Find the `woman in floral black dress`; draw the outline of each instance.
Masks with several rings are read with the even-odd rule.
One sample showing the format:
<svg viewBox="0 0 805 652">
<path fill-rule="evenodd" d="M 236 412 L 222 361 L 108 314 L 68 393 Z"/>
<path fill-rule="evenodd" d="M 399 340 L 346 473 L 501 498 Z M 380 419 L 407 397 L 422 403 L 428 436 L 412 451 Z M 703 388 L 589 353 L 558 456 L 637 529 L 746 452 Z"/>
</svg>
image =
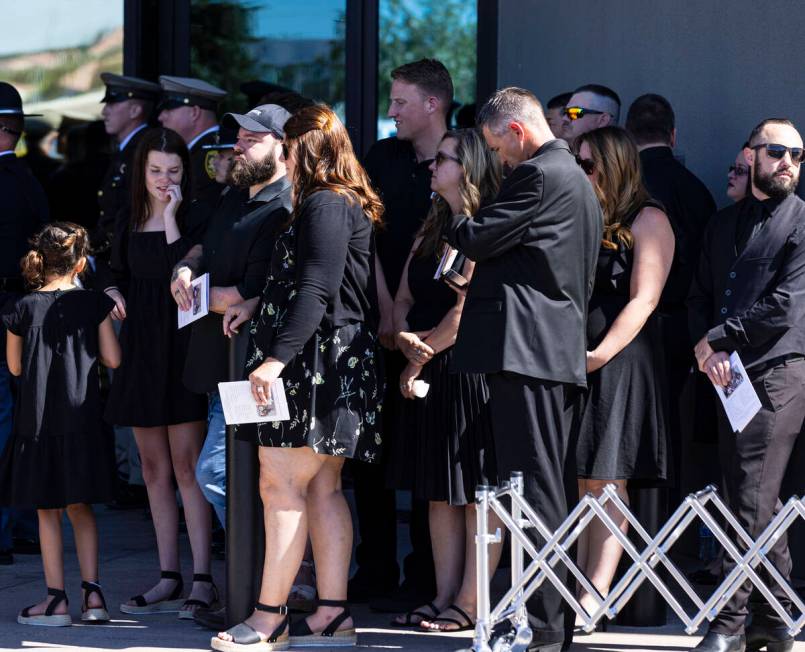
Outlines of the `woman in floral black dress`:
<svg viewBox="0 0 805 652">
<path fill-rule="evenodd" d="M 260 596 L 254 612 L 246 621 L 211 639 L 214 650 L 285 649 L 289 642 L 295 647 L 355 645 L 356 637 L 346 601 L 347 582 L 352 543 L 352 520 L 341 490 L 341 468 L 346 457 L 375 462 L 382 442 L 379 426 L 382 385 L 377 367 L 372 242 L 373 223 L 380 221 L 382 206 L 354 155 L 347 131 L 331 109 L 318 105 L 299 110 L 285 125 L 284 159 L 293 185 L 294 207 L 291 225 L 277 238 L 262 299 L 229 308 L 224 318 L 224 328 L 235 329 L 255 311 L 246 366 L 256 403 L 265 404 L 271 382 L 282 376 L 290 413 L 289 421 L 239 427 L 238 437 L 259 443 L 260 491 L 265 513 L 266 551 Z M 285 604 L 303 555 L 308 533 L 313 545 L 319 606 L 311 616 L 288 627 Z"/>
</svg>

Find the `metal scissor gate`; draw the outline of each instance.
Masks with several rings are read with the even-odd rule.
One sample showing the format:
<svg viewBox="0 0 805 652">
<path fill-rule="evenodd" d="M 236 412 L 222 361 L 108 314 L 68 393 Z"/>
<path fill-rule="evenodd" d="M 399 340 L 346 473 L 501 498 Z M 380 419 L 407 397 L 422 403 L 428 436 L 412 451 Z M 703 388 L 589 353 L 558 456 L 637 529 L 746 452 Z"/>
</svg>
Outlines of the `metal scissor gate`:
<svg viewBox="0 0 805 652">
<path fill-rule="evenodd" d="M 653 539 L 617 494 L 614 485 L 608 485 L 600 497 L 584 496 L 556 531 L 551 531 L 524 499 L 522 473 L 513 473 L 510 480 L 499 488 L 479 487 L 476 492 L 478 534 L 476 539 L 478 614 L 473 647 L 473 652 L 523 652 L 531 639 L 524 603 L 544 581 L 552 584 L 583 621 L 585 630 L 591 632 L 603 617 L 614 619 L 644 581 L 648 580 L 682 621 L 688 634 L 694 634 L 705 620 L 712 620 L 738 588 L 748 579 L 783 620 L 792 636 L 796 636 L 805 624 L 805 604 L 765 555 L 798 517 L 805 518 L 805 498 L 792 497 L 756 540 L 752 539 L 718 495 L 714 486 L 688 496 Z M 669 557 L 668 552 L 689 525 L 697 518 L 707 526 L 736 565 L 706 601 L 701 599 Z M 594 517 L 598 517 L 618 540 L 634 563 L 605 597 L 601 596 L 574 562 L 569 553 L 571 546 Z M 489 509 L 497 514 L 510 532 L 512 586 L 495 606 L 490 605 L 490 582 L 488 562 L 488 544 L 501 542 L 501 531 L 488 535 Z M 584 589 L 597 599 L 598 607 L 593 613 L 587 613 L 555 571 L 557 564 L 563 564 Z M 756 571 L 760 565 L 784 591 L 800 616 L 795 618 L 781 605 Z M 640 549 L 620 530 L 606 510 L 607 503 L 621 513 L 642 543 Z M 696 608 L 696 613 L 690 616 L 660 576 L 662 568 Z M 492 641 L 492 628 L 507 619 L 514 625 L 508 634 Z M 739 550 L 720 524 L 720 519 L 727 523 L 745 547 L 745 553 Z M 538 549 L 527 532 L 530 528 L 540 535 L 546 543 Z M 507 496 L 511 504 L 508 508 L 500 501 Z"/>
</svg>

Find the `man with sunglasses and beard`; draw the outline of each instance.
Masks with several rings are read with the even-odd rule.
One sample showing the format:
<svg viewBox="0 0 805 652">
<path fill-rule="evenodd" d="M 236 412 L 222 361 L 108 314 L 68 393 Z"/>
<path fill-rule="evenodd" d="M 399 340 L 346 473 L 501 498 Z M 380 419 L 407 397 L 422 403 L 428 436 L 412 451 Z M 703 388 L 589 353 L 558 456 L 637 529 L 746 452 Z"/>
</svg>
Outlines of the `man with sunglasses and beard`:
<svg viewBox="0 0 805 652">
<path fill-rule="evenodd" d="M 210 274 L 209 314 L 193 323 L 183 380 L 190 391 L 208 394 L 208 433 L 197 464 L 196 477 L 203 493 L 213 507 L 222 526 L 226 527 L 226 427 L 217 383 L 229 381 L 228 341 L 223 332 L 222 316 L 229 306 L 259 295 L 264 286 L 274 240 L 281 227 L 289 222 L 291 206 L 291 188 L 281 156 L 284 124 L 291 114 L 279 105 L 269 104 L 256 107 L 244 115 L 228 113 L 221 123 L 237 132 L 231 176 L 232 185 L 224 189 L 210 218 L 202 243 L 195 245 L 174 270 L 170 289 L 178 306 L 186 311 L 192 303 L 191 280 L 205 273 Z M 199 605 L 194 617 L 199 623 L 214 629 L 225 629 L 224 609 L 210 611 Z M 234 345 L 242 368 L 248 329 L 243 329 Z"/>
<path fill-rule="evenodd" d="M 699 369 L 715 384 L 726 387 L 732 378 L 729 361 L 730 352 L 738 352 L 761 402 L 761 409 L 740 433 L 733 432 L 723 411 L 719 410 L 719 452 L 722 468 L 724 497 L 743 528 L 756 540 L 782 506 L 778 493 L 795 443 L 805 421 L 805 203 L 794 194 L 798 183 L 803 155 L 803 140 L 789 119 L 766 119 L 753 130 L 743 154 L 751 171 L 749 195 L 716 214 L 705 233 L 700 261 L 688 299 L 689 323 Z M 794 642 L 780 616 L 746 580 L 722 608 L 696 650 L 700 652 L 738 652 L 765 649 L 781 652 L 791 650 Z M 789 583 L 792 563 L 786 536 L 782 535 L 765 555 Z M 764 567 L 758 565 L 757 572 L 777 600 L 790 613 L 791 601 Z M 722 576 L 729 574 L 737 564 L 725 554 Z M 735 544 L 743 554 L 747 547 L 738 540 Z M 746 618 L 751 612 L 751 624 L 746 628 Z"/>
</svg>

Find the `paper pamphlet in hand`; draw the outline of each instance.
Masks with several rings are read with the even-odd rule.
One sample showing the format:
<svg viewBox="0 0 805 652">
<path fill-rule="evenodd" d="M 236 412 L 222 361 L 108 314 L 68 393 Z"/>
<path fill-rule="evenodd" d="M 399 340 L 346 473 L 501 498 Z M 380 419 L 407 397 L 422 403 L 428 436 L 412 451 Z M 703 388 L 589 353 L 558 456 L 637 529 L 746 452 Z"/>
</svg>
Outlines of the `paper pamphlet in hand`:
<svg viewBox="0 0 805 652">
<path fill-rule="evenodd" d="M 456 249 L 448 247 L 443 254 L 434 276 L 434 280 L 441 280 L 442 276 L 452 267 L 458 254 Z"/>
<path fill-rule="evenodd" d="M 226 425 L 250 423 L 259 423 L 289 420 L 289 413 L 282 379 L 278 379 L 271 384 L 269 405 L 258 405 L 252 395 L 249 381 L 242 381 L 218 383 L 219 393 L 221 399 Z"/>
<path fill-rule="evenodd" d="M 717 392 L 727 415 L 734 432 L 741 432 L 761 408 L 761 403 L 737 352 L 733 352 L 729 358 L 732 378 L 727 387 L 715 386 Z"/>
<path fill-rule="evenodd" d="M 192 304 L 190 310 L 184 311 L 178 308 L 178 328 L 180 329 L 189 324 L 205 316 L 209 313 L 209 274 L 206 273 L 190 282 L 191 286 Z"/>
</svg>

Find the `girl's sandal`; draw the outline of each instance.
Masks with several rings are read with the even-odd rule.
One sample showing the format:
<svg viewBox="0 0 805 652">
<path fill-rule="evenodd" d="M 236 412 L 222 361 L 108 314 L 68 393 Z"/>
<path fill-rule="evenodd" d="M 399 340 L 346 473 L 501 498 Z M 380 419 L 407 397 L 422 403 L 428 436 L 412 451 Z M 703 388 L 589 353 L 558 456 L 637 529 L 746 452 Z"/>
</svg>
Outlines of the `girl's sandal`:
<svg viewBox="0 0 805 652">
<path fill-rule="evenodd" d="M 152 603 L 148 603 L 142 594 L 135 596 L 130 599 L 135 605 L 124 603 L 120 605 L 119 609 L 122 613 L 136 615 L 179 612 L 184 602 L 181 597 L 183 590 L 183 580 L 181 574 L 176 571 L 163 571 L 159 574 L 162 579 L 169 579 L 177 581 L 177 585 L 167 598 Z"/>
<path fill-rule="evenodd" d="M 475 623 L 466 612 L 456 605 L 452 604 L 445 609 L 445 612 L 452 611 L 459 615 L 463 621 L 457 619 L 443 616 L 427 620 L 427 624 L 435 624 L 436 626 L 432 628 L 423 623 L 422 628 L 427 631 L 443 633 L 461 632 L 475 629 Z M 442 627 L 439 623 L 445 623 L 451 627 Z"/>
<path fill-rule="evenodd" d="M 209 574 L 193 574 L 193 582 L 202 582 L 211 584 L 213 596 L 211 602 L 207 602 L 203 600 L 195 599 L 188 599 L 183 602 L 178 614 L 178 619 L 186 619 L 193 620 L 196 609 L 200 608 L 211 609 L 218 604 L 219 600 L 218 590 L 211 575 Z"/>
<path fill-rule="evenodd" d="M 440 612 L 438 608 L 432 603 L 429 603 L 420 608 L 412 610 L 404 614 L 404 620 L 402 621 L 395 619 L 391 621 L 391 625 L 395 627 L 417 627 L 423 621 L 437 618 Z M 422 609 L 428 609 L 432 612 L 430 614 L 426 613 Z M 413 617 L 417 617 L 420 619 L 415 621 Z"/>
<path fill-rule="evenodd" d="M 212 649 L 221 652 L 273 652 L 289 649 L 289 628 L 288 609 L 287 605 L 275 606 L 266 605 L 258 602 L 255 606 L 255 610 L 271 613 L 286 615 L 279 625 L 269 637 L 245 623 L 241 623 L 223 632 L 230 636 L 232 640 L 223 639 L 218 635 L 212 638 L 210 644 Z"/>
<path fill-rule="evenodd" d="M 82 602 L 82 613 L 81 620 L 84 622 L 107 622 L 111 619 L 107 609 L 106 602 L 100 585 L 95 582 L 82 581 L 81 588 L 85 591 Z M 89 596 L 94 593 L 98 595 L 102 605 L 101 607 L 88 607 Z"/>
<path fill-rule="evenodd" d="M 328 600 L 318 599 L 316 605 L 330 607 L 341 607 L 342 611 L 322 632 L 314 633 L 310 628 L 306 619 L 292 623 L 290 629 L 290 643 L 292 647 L 321 647 L 325 648 L 346 647 L 354 647 L 357 643 L 357 636 L 354 627 L 338 630 L 340 625 L 350 618 L 349 606 L 347 600 Z"/>
<path fill-rule="evenodd" d="M 67 607 L 69 603 L 64 589 L 57 589 L 48 587 L 47 594 L 54 598 L 47 606 L 44 614 L 32 615 L 29 612 L 35 605 L 24 608 L 17 617 L 17 622 L 20 624 L 38 626 L 63 627 L 72 625 L 72 620 L 70 614 L 54 614 L 56 607 L 63 601 Z"/>
</svg>

